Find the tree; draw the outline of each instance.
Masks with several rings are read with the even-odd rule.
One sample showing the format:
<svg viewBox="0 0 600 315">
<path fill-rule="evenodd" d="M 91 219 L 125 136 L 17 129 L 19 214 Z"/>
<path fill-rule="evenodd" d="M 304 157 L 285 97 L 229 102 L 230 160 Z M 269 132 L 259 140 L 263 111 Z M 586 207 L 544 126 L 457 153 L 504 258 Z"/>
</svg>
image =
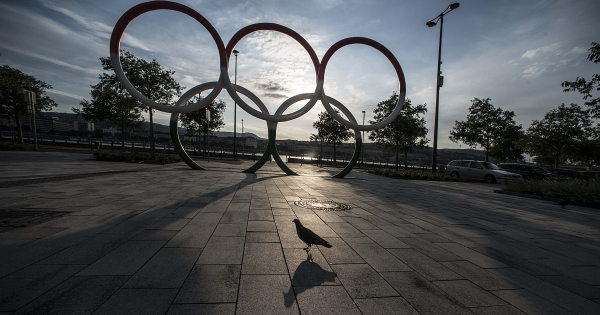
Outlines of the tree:
<svg viewBox="0 0 600 315">
<path fill-rule="evenodd" d="M 503 162 L 504 161 L 515 161 L 519 162 L 524 161 L 523 154 L 526 152 L 523 144 L 524 132 L 521 126 L 514 125 L 510 125 L 503 131 L 503 136 L 496 139 L 493 143 L 488 154 L 497 161 Z"/>
<path fill-rule="evenodd" d="M 575 148 L 574 152 L 573 152 L 575 156 L 573 160 L 577 162 L 581 163 L 587 166 L 589 170 L 592 170 L 592 167 L 600 162 L 600 125 L 598 125 L 593 129 L 591 131 L 591 137 L 585 140 L 578 143 Z"/>
<path fill-rule="evenodd" d="M 150 140 L 151 152 L 154 153 L 155 145 L 153 122 L 153 110 L 130 96 L 128 92 L 124 89 L 114 73 L 100 75 L 100 83 L 92 86 L 92 92 L 93 102 L 84 101 L 80 104 L 86 107 L 81 112 L 75 109 L 73 111 L 84 116 L 84 118 L 99 121 L 107 120 L 116 125 L 121 126 L 123 132 L 125 127 L 137 127 L 141 117 L 141 112 L 149 112 L 150 122 Z M 171 104 L 174 96 L 179 96 L 184 88 L 179 85 L 172 76 L 175 72 L 164 68 L 154 60 L 150 62 L 137 57 L 129 51 L 121 50 L 120 58 L 124 73 L 135 88 L 141 93 L 155 102 L 166 104 Z M 110 57 L 101 57 L 100 61 L 104 70 L 114 70 Z M 98 110 L 91 107 L 100 106 Z M 118 119 L 117 123 L 111 120 Z M 127 114 L 127 110 L 133 111 Z M 104 96 L 103 92 L 109 94 Z M 120 108 L 110 108 L 112 106 Z"/>
<path fill-rule="evenodd" d="M 426 146 L 429 141 L 426 137 L 428 130 L 425 126 L 425 119 L 421 115 L 427 112 L 426 105 L 420 105 L 412 106 L 410 99 L 405 99 L 402 110 L 398 116 L 388 125 L 380 129 L 370 132 L 369 139 L 373 141 L 379 146 L 395 150 L 396 156 L 395 165 L 395 169 L 398 169 L 400 152 L 404 153 L 404 163 L 406 169 L 408 162 L 408 154 L 415 148 L 422 148 Z M 372 124 L 382 121 L 393 112 L 395 106 L 398 101 L 398 95 L 394 92 L 392 96 L 387 100 L 380 102 L 374 110 L 374 120 L 368 122 Z"/>
<path fill-rule="evenodd" d="M 583 100 L 591 99 L 584 104 L 590 107 L 594 118 L 600 118 L 600 97 L 593 98 L 591 94 L 593 90 L 600 91 L 600 74 L 594 74 L 589 82 L 586 79 L 577 77 L 574 82 L 564 81 L 561 86 L 565 87 L 564 92 L 577 91 L 583 95 Z M 596 63 L 600 63 L 600 44 L 592 41 L 592 46 L 589 50 L 590 52 L 586 60 Z"/>
<path fill-rule="evenodd" d="M 184 88 L 177 83 L 173 77 L 176 72 L 164 68 L 154 59 L 150 62 L 136 56 L 129 51 L 121 50 L 121 61 L 124 72 L 133 86 L 143 95 L 156 102 L 164 104 L 171 104 L 174 96 L 180 96 L 181 92 Z M 155 146 L 153 123 L 153 110 L 149 107 L 145 106 L 138 102 L 139 106 L 143 106 L 145 112 L 149 112 L 150 124 L 150 145 L 152 154 L 154 154 Z M 110 57 L 100 58 L 104 70 L 114 70 Z"/>
<path fill-rule="evenodd" d="M 572 104 L 568 107 L 563 104 L 558 107 L 545 114 L 542 120 L 534 120 L 526 132 L 526 152 L 531 155 L 536 156 L 536 161 L 543 163 L 548 163 L 556 167 L 569 158 L 577 159 L 577 147 L 590 138 L 592 130 L 592 122 L 589 111 L 583 110 L 578 104 Z"/>
<path fill-rule="evenodd" d="M 16 123 L 19 143 L 23 143 L 23 136 L 22 132 L 21 119 L 28 115 L 27 103 L 24 100 L 23 90 L 28 90 L 36 93 L 36 100 L 35 109 L 36 113 L 50 110 L 58 105 L 50 98 L 46 94 L 46 89 L 52 89 L 52 86 L 18 70 L 7 65 L 0 66 L 0 117 L 12 120 Z"/>
<path fill-rule="evenodd" d="M 318 131 L 317 134 L 311 134 L 310 137 L 310 141 L 314 141 L 319 143 L 320 145 L 320 154 L 318 159 L 320 164 L 323 156 L 323 146 L 324 138 Z"/>
<path fill-rule="evenodd" d="M 226 103 L 220 100 L 217 102 L 213 101 L 205 108 L 192 112 L 181 114 L 180 119 L 182 126 L 186 128 L 188 132 L 188 134 L 193 135 L 201 130 L 205 130 L 206 126 L 206 108 L 210 109 L 210 120 L 208 124 L 208 129 L 211 135 L 218 130 L 222 129 L 225 124 L 223 117 L 224 112 L 226 107 Z M 196 96 L 192 100 L 188 101 L 188 104 L 196 103 L 201 100 L 201 97 Z"/>
<path fill-rule="evenodd" d="M 81 103 L 82 109 L 72 108 L 72 111 L 78 115 L 82 115 L 84 119 L 96 122 L 103 121 L 108 121 L 110 125 L 120 127 L 121 131 L 122 148 L 124 151 L 125 128 L 140 128 L 144 119 L 142 115 L 142 108 L 139 104 L 129 93 L 116 78 L 116 74 L 110 74 L 104 73 L 99 75 L 100 83 L 91 86 L 91 92 L 92 99 L 89 101 L 84 99 Z"/>
<path fill-rule="evenodd" d="M 329 144 L 333 144 L 334 154 L 333 158 L 334 160 L 334 166 L 337 166 L 336 151 L 336 145 L 341 144 L 349 139 L 352 135 L 351 130 L 332 118 L 327 112 L 321 112 L 318 116 L 319 119 L 313 123 L 313 127 L 317 129 L 318 135 L 320 135 L 325 143 Z M 335 109 L 334 110 L 339 114 L 339 110 Z"/>
<path fill-rule="evenodd" d="M 460 141 L 474 149 L 478 144 L 484 149 L 487 161 L 494 146 L 498 146 L 493 152 L 501 157 L 506 155 L 506 146 L 517 146 L 518 136 L 522 128 L 520 124 L 517 126 L 514 120 L 515 114 L 511 111 L 504 111 L 500 108 L 495 108 L 490 102 L 491 98 L 482 99 L 474 98 L 469 109 L 469 113 L 466 121 L 456 121 L 454 126 L 450 133 L 449 139 L 455 143 Z M 509 154 L 509 155 L 518 153 L 518 152 Z"/>
</svg>

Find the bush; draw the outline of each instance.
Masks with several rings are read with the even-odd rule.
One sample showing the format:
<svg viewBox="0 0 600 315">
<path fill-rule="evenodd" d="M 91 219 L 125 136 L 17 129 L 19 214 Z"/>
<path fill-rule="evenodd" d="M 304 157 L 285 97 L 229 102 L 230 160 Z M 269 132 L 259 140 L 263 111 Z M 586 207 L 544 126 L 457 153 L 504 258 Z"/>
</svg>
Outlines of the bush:
<svg viewBox="0 0 600 315">
<path fill-rule="evenodd" d="M 14 144 L 6 142 L 0 142 L 0 151 L 35 151 L 35 146 L 36 145 L 24 143 L 26 144 Z"/>
<path fill-rule="evenodd" d="M 572 181 L 543 181 L 521 180 L 519 181 L 512 181 L 501 186 L 502 190 L 520 193 L 564 199 L 570 198 L 571 201 L 587 205 L 600 205 L 600 181 L 592 180 L 588 183 L 581 181 L 574 180 Z"/>
<path fill-rule="evenodd" d="M 453 178 L 444 174 L 435 173 L 435 174 L 428 171 L 422 170 L 406 170 L 402 169 L 397 171 L 392 169 L 382 168 L 376 168 L 367 170 L 368 173 L 376 174 L 377 175 L 400 179 L 421 180 L 442 181 L 467 182 L 471 180 L 460 178 Z"/>
<path fill-rule="evenodd" d="M 133 153 L 125 152 L 121 152 L 105 151 L 99 150 L 101 151 L 95 151 L 93 155 L 96 160 L 101 161 L 125 162 L 134 163 L 157 164 L 165 164 L 174 163 L 182 161 L 180 157 L 177 155 L 157 154 L 153 155 L 149 153 L 139 152 Z"/>
</svg>

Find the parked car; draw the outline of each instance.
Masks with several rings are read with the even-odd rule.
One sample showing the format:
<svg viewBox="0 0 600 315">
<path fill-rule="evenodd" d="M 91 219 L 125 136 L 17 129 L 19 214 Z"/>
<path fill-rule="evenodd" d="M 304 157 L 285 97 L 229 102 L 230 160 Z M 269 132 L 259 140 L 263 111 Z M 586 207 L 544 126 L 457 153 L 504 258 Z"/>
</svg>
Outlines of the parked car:
<svg viewBox="0 0 600 315">
<path fill-rule="evenodd" d="M 521 180 L 522 176 L 518 174 L 502 170 L 495 164 L 488 162 L 469 160 L 453 160 L 446 166 L 446 174 L 456 178 L 468 178 L 480 180 L 483 180 L 487 183 L 504 183 L 513 180 Z"/>
<path fill-rule="evenodd" d="M 550 171 L 549 172 L 558 177 L 562 180 L 573 180 L 588 181 L 590 177 L 579 172 L 574 171 L 566 169 L 561 169 L 551 168 L 546 170 Z"/>
<path fill-rule="evenodd" d="M 525 164 L 513 163 L 502 163 L 498 165 L 501 169 L 511 172 L 519 174 L 525 179 L 542 180 L 558 180 L 558 177 L 557 177 L 548 171 L 542 168 L 530 165 Z"/>
<path fill-rule="evenodd" d="M 583 171 L 582 174 L 586 176 L 588 176 L 589 180 L 594 181 L 600 180 L 600 171 Z"/>
</svg>

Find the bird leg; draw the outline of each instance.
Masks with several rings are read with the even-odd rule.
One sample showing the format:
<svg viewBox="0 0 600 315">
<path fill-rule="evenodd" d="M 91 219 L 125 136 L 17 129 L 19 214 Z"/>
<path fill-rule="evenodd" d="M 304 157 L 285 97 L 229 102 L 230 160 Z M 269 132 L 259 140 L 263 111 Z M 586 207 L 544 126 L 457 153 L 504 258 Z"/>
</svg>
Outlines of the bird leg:
<svg viewBox="0 0 600 315">
<path fill-rule="evenodd" d="M 310 248 L 311 244 L 307 244 L 307 247 L 302 249 L 305 250 L 307 253 L 307 255 L 310 250 Z"/>
</svg>

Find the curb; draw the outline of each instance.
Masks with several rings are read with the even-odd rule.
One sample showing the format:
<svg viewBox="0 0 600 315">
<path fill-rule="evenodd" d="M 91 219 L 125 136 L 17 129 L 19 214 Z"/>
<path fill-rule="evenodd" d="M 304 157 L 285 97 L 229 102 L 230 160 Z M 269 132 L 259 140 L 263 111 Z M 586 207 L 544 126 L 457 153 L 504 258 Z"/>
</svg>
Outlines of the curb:
<svg viewBox="0 0 600 315">
<path fill-rule="evenodd" d="M 557 202 L 565 199 L 563 199 L 536 195 L 520 193 L 501 190 L 495 190 L 492 192 L 508 195 L 527 198 L 534 199 Z M 576 202 L 570 202 L 571 205 L 575 205 L 584 207 L 600 209 L 600 205 L 598 204 L 587 204 Z"/>
<path fill-rule="evenodd" d="M 109 171 L 67 175 L 46 177 L 30 179 L 0 182 L 0 188 L 8 188 L 12 187 L 51 182 L 68 180 L 84 178 L 117 174 L 122 173 L 140 172 L 161 169 L 171 167 L 174 165 L 167 165 L 129 170 Z"/>
</svg>

